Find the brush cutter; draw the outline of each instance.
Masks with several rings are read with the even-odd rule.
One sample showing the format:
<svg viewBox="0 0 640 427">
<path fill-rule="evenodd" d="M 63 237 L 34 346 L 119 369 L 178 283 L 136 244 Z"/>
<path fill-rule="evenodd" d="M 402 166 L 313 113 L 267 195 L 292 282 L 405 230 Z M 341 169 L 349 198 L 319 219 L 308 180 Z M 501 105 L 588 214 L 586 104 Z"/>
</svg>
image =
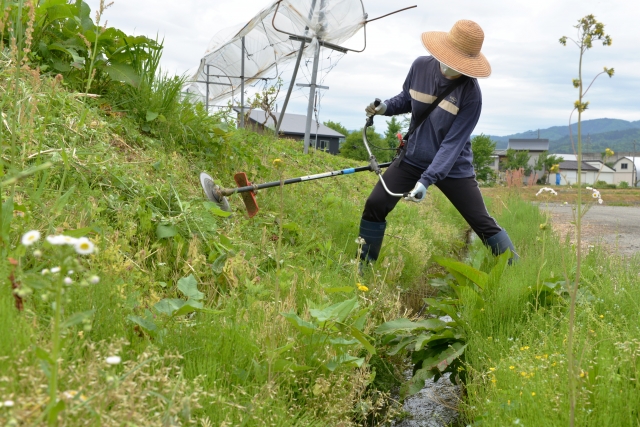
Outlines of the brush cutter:
<svg viewBox="0 0 640 427">
<path fill-rule="evenodd" d="M 249 218 L 253 217 L 258 213 L 259 209 L 254 193 L 258 190 L 292 184 L 342 175 L 346 175 L 366 171 L 374 171 L 378 176 L 384 188 L 390 195 L 398 197 L 407 197 L 408 193 L 400 194 L 389 191 L 383 178 L 381 173 L 381 169 L 390 166 L 392 162 L 378 164 L 376 159 L 370 149 L 366 133 L 367 128 L 373 125 L 373 116 L 367 118 L 363 132 L 363 141 L 368 153 L 370 156 L 370 165 L 354 168 L 350 168 L 294 178 L 281 181 L 276 181 L 259 184 L 253 184 L 247 180 L 246 172 L 238 172 L 233 176 L 238 188 L 221 188 L 216 184 L 211 176 L 204 172 L 200 173 L 200 181 L 205 194 L 210 201 L 215 203 L 220 209 L 228 212 L 232 211 L 226 197 L 238 193 L 242 196 Z M 381 101 L 376 98 L 376 107 Z"/>
</svg>

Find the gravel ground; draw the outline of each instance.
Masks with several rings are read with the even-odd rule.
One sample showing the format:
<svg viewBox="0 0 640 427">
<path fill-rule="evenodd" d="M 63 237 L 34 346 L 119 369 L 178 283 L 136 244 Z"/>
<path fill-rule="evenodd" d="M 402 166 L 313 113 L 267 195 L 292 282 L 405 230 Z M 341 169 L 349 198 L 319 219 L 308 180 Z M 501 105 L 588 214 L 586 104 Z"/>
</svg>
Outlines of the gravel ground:
<svg viewBox="0 0 640 427">
<path fill-rule="evenodd" d="M 632 256 L 640 252 L 640 207 L 593 205 L 583 218 L 583 240 L 585 245 L 601 244 L 611 253 L 623 256 Z M 550 204 L 549 208 L 552 218 L 552 227 L 564 238 L 569 232 L 572 241 L 576 240 L 574 236 L 573 215 L 571 205 Z M 547 209 L 546 205 L 541 204 L 540 209 Z"/>
</svg>

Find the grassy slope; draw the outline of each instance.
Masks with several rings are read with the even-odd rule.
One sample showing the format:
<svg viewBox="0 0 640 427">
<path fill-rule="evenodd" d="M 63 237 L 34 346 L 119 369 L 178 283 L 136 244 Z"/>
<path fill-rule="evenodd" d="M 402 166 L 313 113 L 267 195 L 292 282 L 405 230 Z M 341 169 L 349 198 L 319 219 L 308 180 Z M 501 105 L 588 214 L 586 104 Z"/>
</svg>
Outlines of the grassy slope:
<svg viewBox="0 0 640 427">
<path fill-rule="evenodd" d="M 198 383 L 205 390 L 196 397 L 179 397 L 197 409 L 194 415 L 215 425 L 348 425 L 354 417 L 353 407 L 369 398 L 364 392 L 369 376 L 368 369 L 339 368 L 332 373 L 319 369 L 301 373 L 271 371 L 273 351 L 292 341 L 294 345 L 284 356 L 301 364 L 315 357 L 278 313 L 291 310 L 308 319 L 308 309 L 352 297 L 358 280 L 370 287 L 370 293 L 359 293 L 361 306 L 371 306 L 370 325 L 399 313 L 399 295 L 422 288 L 425 266 L 431 253 L 449 254 L 463 241 L 463 220 L 435 188 L 422 206 L 401 203 L 392 214 L 378 274 L 367 273 L 362 280 L 354 276 L 353 256 L 361 209 L 376 177 L 366 173 L 294 185 L 260 192 L 257 197 L 262 210 L 256 218 L 246 219 L 239 196 L 229 198 L 235 214 L 226 220 L 205 207 L 197 173 L 206 169 L 222 186 L 232 186 L 232 173 L 242 170 L 255 182 L 278 180 L 279 172 L 271 163 L 276 158 L 282 159 L 285 178 L 353 166 L 351 161 L 319 153 L 303 156 L 297 143 L 242 132 L 212 133 L 212 146 L 186 152 L 165 139 L 140 134 L 128 119 L 106 115 L 49 81 L 24 81 L 31 96 L 40 102 L 21 127 L 33 137 L 17 150 L 24 168 L 51 159 L 53 168 L 23 180 L 3 194 L 4 199 L 13 194 L 15 207 L 25 211 L 25 216 L 15 214 L 10 225 L 13 242 L 8 254 L 18 252 L 20 235 L 33 228 L 45 235 L 88 227 L 100 251 L 86 260 L 86 266 L 101 277 L 100 285 L 72 288 L 66 314 L 95 309 L 90 330 L 75 329 L 66 338 L 63 349 L 64 367 L 72 362 L 84 376 L 64 370 L 60 390 L 77 390 L 89 397 L 102 395 L 106 380 L 84 381 L 92 374 L 99 378 L 104 366 L 92 359 L 94 344 L 127 339 L 120 352 L 122 359 L 135 361 L 157 347 L 162 354 L 180 353 L 182 372 L 156 389 L 171 402 L 172 390 Z M 11 268 L 5 259 L 0 265 L 0 359 L 0 398 L 16 400 L 14 412 L 0 411 L 0 424 L 11 415 L 32 423 L 43 400 L 41 385 L 46 383 L 34 355 L 34 345 L 49 348 L 49 308 L 37 292 L 26 300 L 26 311 L 16 312 L 6 279 Z M 175 282 L 191 273 L 196 277 L 199 289 L 205 293 L 206 306 L 218 312 L 167 322 L 164 339 L 150 338 L 126 318 L 131 315 L 142 315 L 163 297 L 181 298 Z M 45 255 L 37 260 L 29 249 L 21 262 L 26 271 L 51 267 L 51 247 L 40 243 Z M 121 413 L 112 401 L 91 415 L 135 418 L 134 412 L 146 419 L 144 404 Z M 284 225 L 281 254 L 284 260 L 279 275 L 275 267 L 280 220 Z M 155 233 L 159 224 L 173 225 L 179 234 L 160 240 Z M 145 392 L 144 385 L 126 390 L 127 400 Z M 350 286 L 351 291 L 329 293 L 326 288 Z M 79 418 L 68 425 L 90 424 L 96 420 Z"/>
<path fill-rule="evenodd" d="M 565 298 L 545 298 L 538 290 L 541 283 L 555 283 L 567 276 L 572 279 L 575 262 L 574 249 L 567 243 L 560 242 L 547 226 L 544 231 L 535 225 L 546 223 L 545 213 L 521 198 L 502 194 L 503 204 L 494 202 L 500 223 L 510 231 L 522 258 L 517 266 L 509 269 L 498 287 L 486 296 L 485 311 L 479 315 L 469 308 L 464 311 L 473 331 L 466 356 L 472 368 L 472 380 L 467 389 L 468 398 L 463 409 L 472 425 L 499 426 L 509 425 L 542 426 L 568 426 L 568 392 L 566 346 L 567 332 L 567 304 Z M 578 390 L 576 426 L 636 426 L 639 420 L 640 392 L 637 388 L 639 340 L 639 314 L 640 289 L 638 278 L 640 259 L 622 259 L 608 256 L 596 246 L 584 258 L 581 286 L 583 290 L 577 308 L 577 343 L 576 358 L 579 371 L 575 373 Z"/>
</svg>

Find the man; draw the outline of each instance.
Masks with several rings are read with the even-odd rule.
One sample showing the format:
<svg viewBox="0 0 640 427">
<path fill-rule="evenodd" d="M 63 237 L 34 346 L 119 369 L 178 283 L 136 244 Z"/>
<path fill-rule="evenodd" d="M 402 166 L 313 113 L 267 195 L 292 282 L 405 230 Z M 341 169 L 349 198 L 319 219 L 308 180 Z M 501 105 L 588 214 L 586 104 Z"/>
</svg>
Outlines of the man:
<svg viewBox="0 0 640 427">
<path fill-rule="evenodd" d="M 390 191 L 394 193 L 409 193 L 405 200 L 422 202 L 430 185 L 436 185 L 456 208 L 483 242 L 496 256 L 510 249 L 515 260 L 518 256 L 508 235 L 488 213 L 477 183 L 472 163 L 470 136 L 481 114 L 482 98 L 477 78 L 487 78 L 491 73 L 491 67 L 481 51 L 484 35 L 480 26 L 473 21 L 462 20 L 455 23 L 449 32 L 427 32 L 422 34 L 423 45 L 433 55 L 420 57 L 412 64 L 401 93 L 377 106 L 372 102 L 366 109 L 367 116 L 378 114 L 390 116 L 412 112 L 414 121 L 450 86 L 460 79 L 459 85 L 439 104 L 409 138 L 403 154 L 388 168 L 383 177 Z M 374 261 L 378 258 L 386 226 L 386 218 L 401 198 L 389 195 L 379 181 L 366 202 L 360 225 L 360 237 L 365 240 L 360 257 L 365 261 Z"/>
</svg>

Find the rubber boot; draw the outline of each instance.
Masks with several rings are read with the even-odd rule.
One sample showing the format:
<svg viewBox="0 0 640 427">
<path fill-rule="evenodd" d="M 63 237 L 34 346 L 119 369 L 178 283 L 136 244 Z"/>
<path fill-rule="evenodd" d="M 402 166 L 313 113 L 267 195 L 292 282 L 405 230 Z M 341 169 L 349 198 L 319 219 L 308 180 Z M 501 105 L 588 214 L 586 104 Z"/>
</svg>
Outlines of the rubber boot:
<svg viewBox="0 0 640 427">
<path fill-rule="evenodd" d="M 508 261 L 510 265 L 519 259 L 519 255 L 516 253 L 515 248 L 505 229 L 502 229 L 500 232 L 486 240 L 485 244 L 491 248 L 493 254 L 497 256 L 503 253 L 509 248 L 513 256 Z"/>
<path fill-rule="evenodd" d="M 375 262 L 378 258 L 383 240 L 386 227 L 386 222 L 372 222 L 362 219 L 361 219 L 359 235 L 365 242 L 362 246 L 362 250 L 360 256 L 361 260 L 366 263 L 371 262 Z"/>
</svg>

